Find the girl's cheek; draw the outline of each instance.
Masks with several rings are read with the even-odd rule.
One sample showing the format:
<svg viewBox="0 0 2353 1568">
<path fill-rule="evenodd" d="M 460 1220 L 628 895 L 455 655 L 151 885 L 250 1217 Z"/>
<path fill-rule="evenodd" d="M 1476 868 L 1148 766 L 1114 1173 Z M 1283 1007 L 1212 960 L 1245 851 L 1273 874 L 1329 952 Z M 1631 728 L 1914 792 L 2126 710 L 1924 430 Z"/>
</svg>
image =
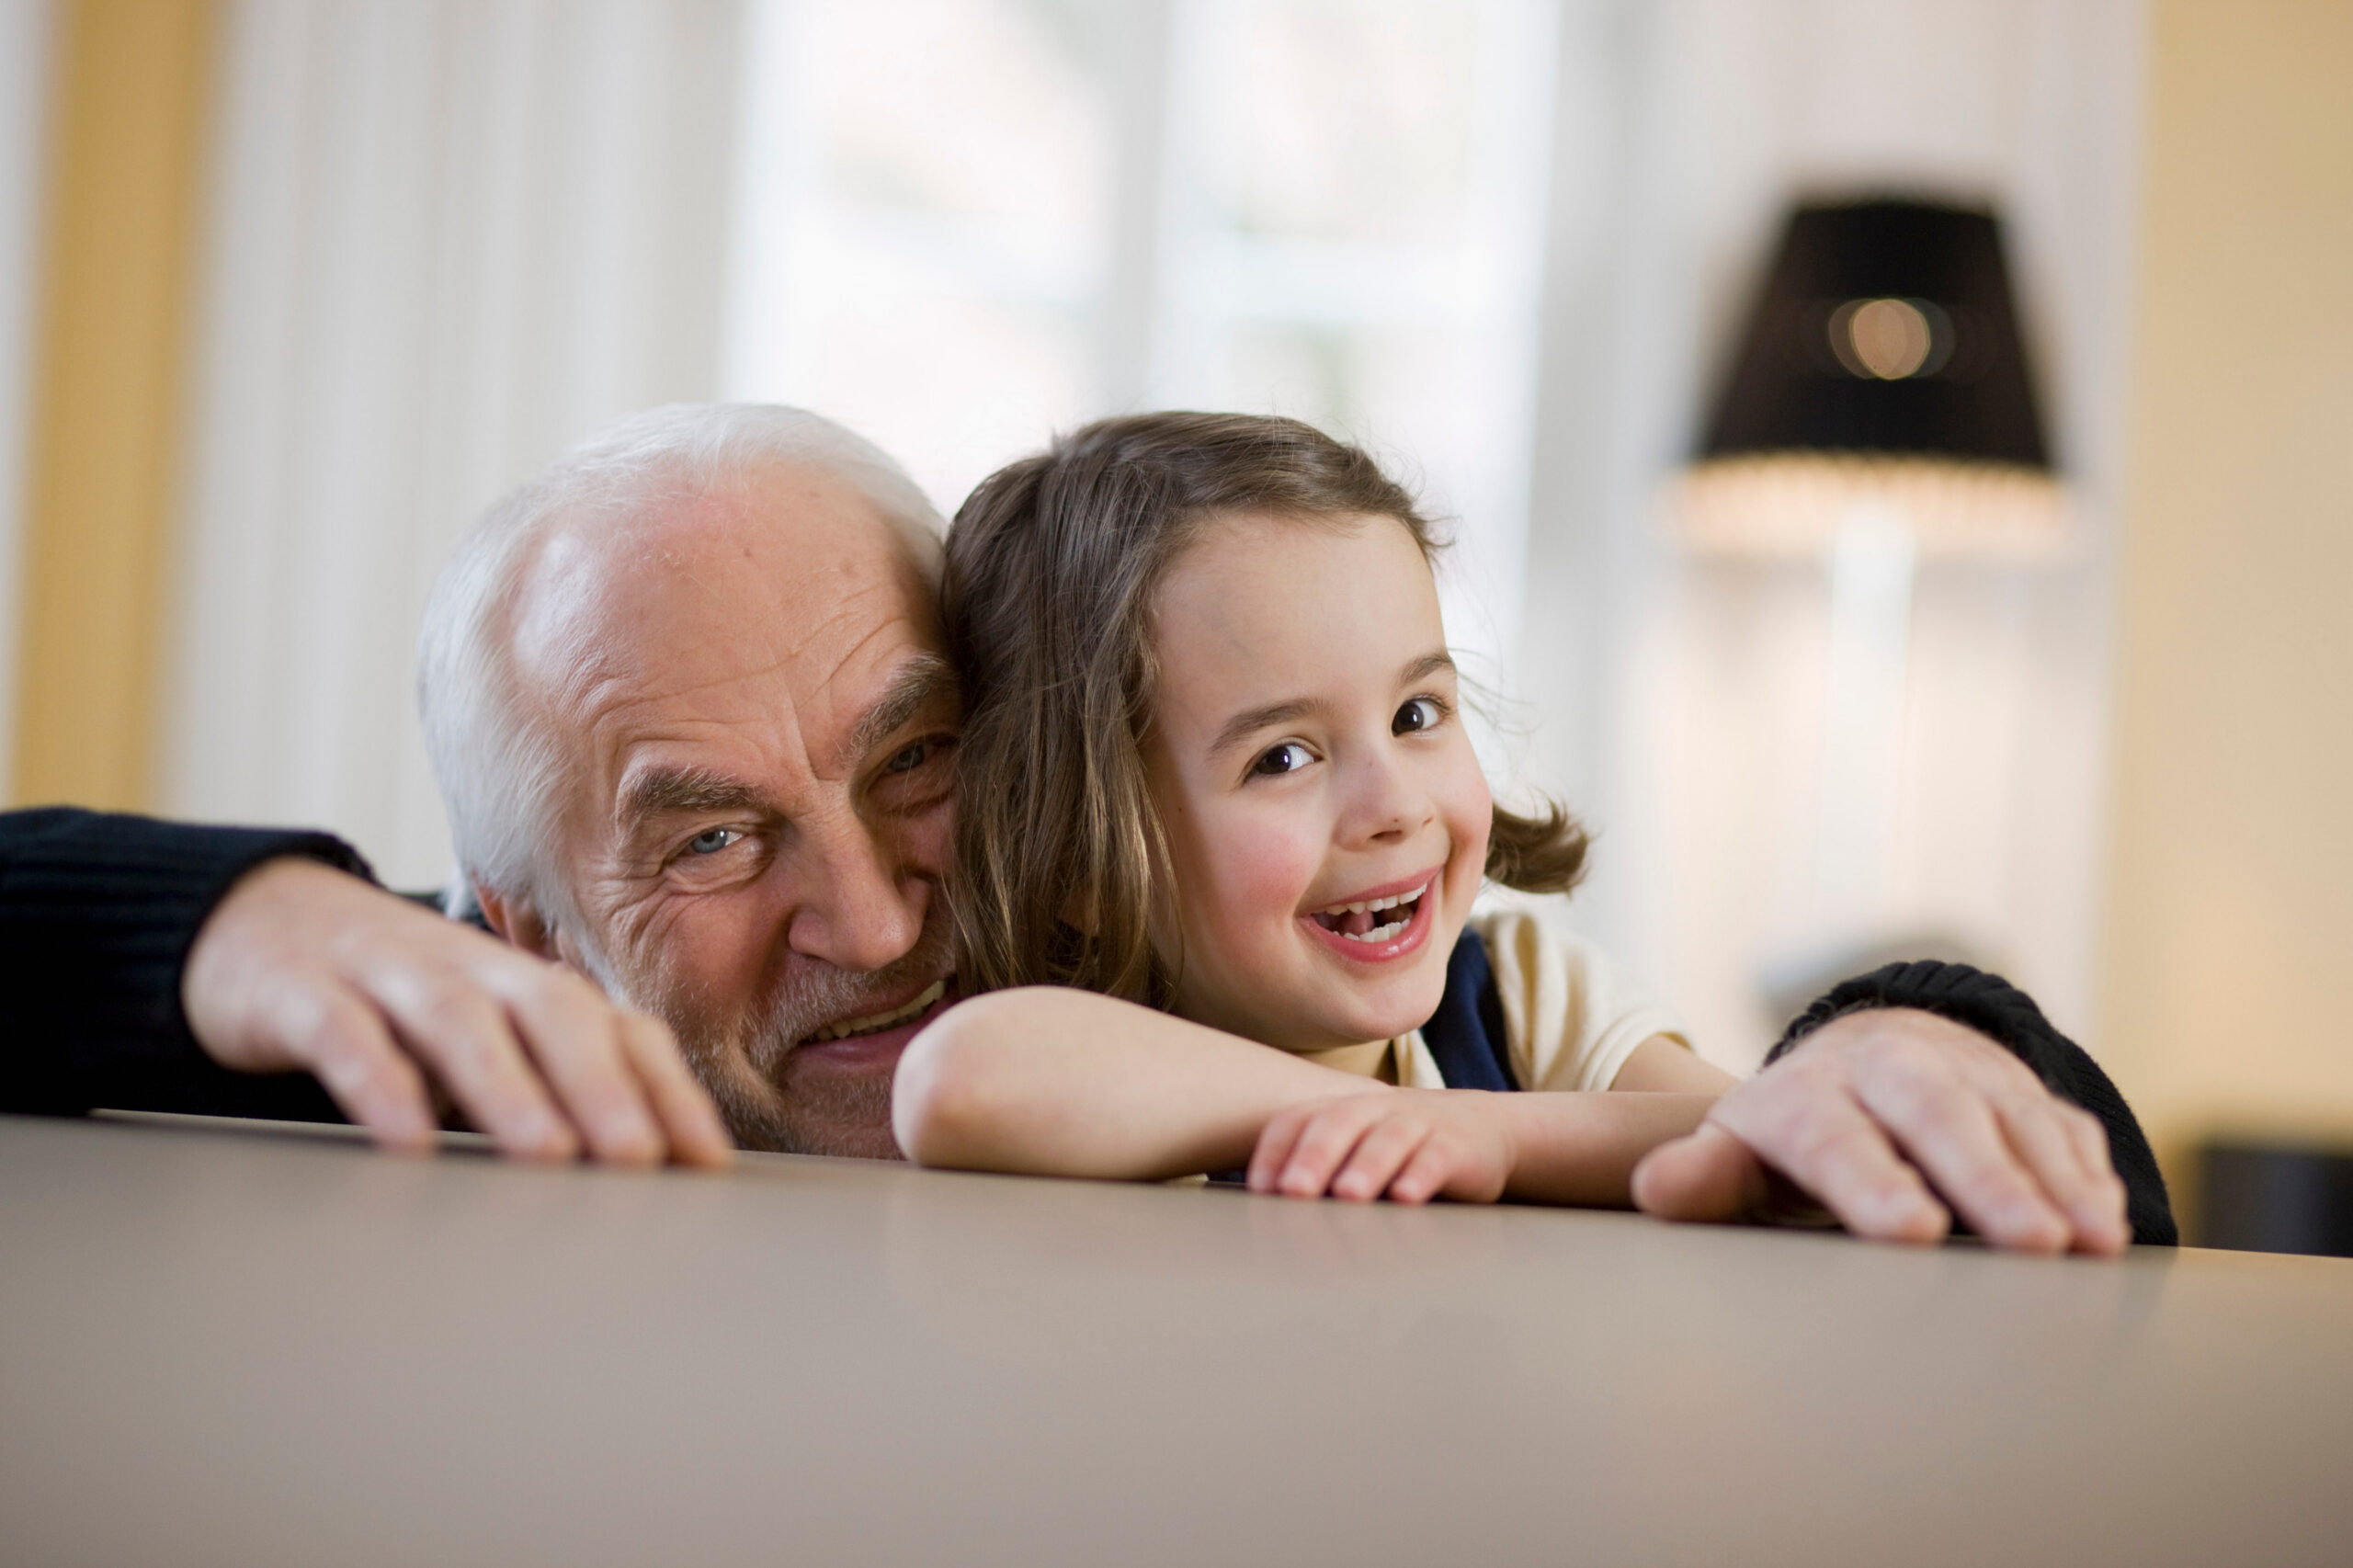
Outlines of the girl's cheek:
<svg viewBox="0 0 2353 1568">
<path fill-rule="evenodd" d="M 1320 867 L 1324 840 L 1281 824 L 1245 820 L 1232 824 L 1233 831 L 1212 849 L 1224 863 L 1219 869 L 1221 881 L 1229 891 L 1228 909 L 1246 915 L 1238 926 L 1261 928 L 1267 921 L 1285 922 L 1295 915 Z"/>
<path fill-rule="evenodd" d="M 1493 796 L 1465 739 L 1462 744 L 1463 757 L 1456 768 L 1444 793 L 1442 808 L 1451 843 L 1450 867 L 1462 874 L 1460 892 L 1465 906 L 1476 893 L 1484 867 L 1493 822 Z"/>
</svg>

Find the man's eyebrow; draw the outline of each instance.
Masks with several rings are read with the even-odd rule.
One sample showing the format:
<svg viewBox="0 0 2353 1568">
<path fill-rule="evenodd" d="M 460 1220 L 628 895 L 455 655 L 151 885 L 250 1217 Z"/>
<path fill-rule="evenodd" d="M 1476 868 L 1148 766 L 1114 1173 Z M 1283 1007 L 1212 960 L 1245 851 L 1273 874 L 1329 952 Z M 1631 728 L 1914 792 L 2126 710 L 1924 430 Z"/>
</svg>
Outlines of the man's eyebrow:
<svg viewBox="0 0 2353 1568">
<path fill-rule="evenodd" d="M 859 716 L 845 746 L 843 760 L 854 763 L 901 729 L 938 698 L 954 692 L 958 684 L 953 669 L 944 658 L 925 653 L 907 659 L 895 672 L 881 696 Z"/>
<path fill-rule="evenodd" d="M 621 794 L 619 814 L 625 827 L 633 827 L 654 814 L 764 809 L 765 798 L 749 785 L 708 769 L 658 767 L 648 769 L 631 779 Z"/>
</svg>

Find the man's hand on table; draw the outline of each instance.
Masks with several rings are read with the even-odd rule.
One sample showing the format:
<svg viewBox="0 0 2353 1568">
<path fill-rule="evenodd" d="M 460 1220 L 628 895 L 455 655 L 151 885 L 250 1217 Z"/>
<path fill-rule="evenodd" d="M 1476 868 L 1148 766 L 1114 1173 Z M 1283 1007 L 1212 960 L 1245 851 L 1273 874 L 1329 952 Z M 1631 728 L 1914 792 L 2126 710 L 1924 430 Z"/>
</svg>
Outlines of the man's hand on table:
<svg viewBox="0 0 2353 1568">
<path fill-rule="evenodd" d="M 197 1040 L 217 1062 L 240 1072 L 310 1071 L 348 1117 L 389 1148 L 430 1149 L 437 1126 L 437 1091 L 508 1154 L 552 1161 L 588 1156 L 625 1165 L 725 1165 L 733 1148 L 715 1108 L 662 1021 L 617 1007 L 584 978 L 324 865 L 288 858 L 269 862 L 243 877 L 203 925 L 182 972 L 182 1006 Z"/>
<path fill-rule="evenodd" d="M 1772 1212 L 1783 1177 L 1861 1236 L 1930 1244 L 1947 1235 L 1956 1208 L 1980 1235 L 1997 1246 L 2026 1252 L 2116 1255 L 2129 1243 L 2124 1188 L 2111 1166 L 2105 1133 L 2094 1117 L 2053 1096 L 2022 1062 L 1973 1029 L 1926 1012 L 1891 1007 L 1851 1013 L 1822 1026 L 1786 1057 L 1723 1095 L 1699 1131 L 1656 1148 L 1634 1171 L 1633 1192 L 1639 1208 L 1665 1219 L 1719 1221 Z"/>
</svg>

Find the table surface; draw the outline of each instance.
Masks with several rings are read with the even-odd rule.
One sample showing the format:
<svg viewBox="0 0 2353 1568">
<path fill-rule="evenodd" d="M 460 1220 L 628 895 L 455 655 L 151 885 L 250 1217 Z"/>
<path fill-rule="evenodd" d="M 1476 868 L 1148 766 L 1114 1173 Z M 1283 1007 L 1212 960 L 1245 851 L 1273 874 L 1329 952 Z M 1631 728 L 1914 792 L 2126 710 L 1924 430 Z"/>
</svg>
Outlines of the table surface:
<svg viewBox="0 0 2353 1568">
<path fill-rule="evenodd" d="M 961 1564 L 2343 1562 L 2353 1550 L 2353 1262 L 2153 1249 L 2113 1263 L 1872 1246 L 1831 1234 L 1664 1225 L 1629 1215 L 1513 1209 L 1353 1207 L 1211 1191 L 949 1175 L 852 1162 L 758 1156 L 726 1176 L 519 1167 L 465 1152 L 428 1160 L 378 1155 L 338 1135 L 0 1119 L 0 1559 L 11 1563 L 647 1563 L 719 1560 Z"/>
</svg>

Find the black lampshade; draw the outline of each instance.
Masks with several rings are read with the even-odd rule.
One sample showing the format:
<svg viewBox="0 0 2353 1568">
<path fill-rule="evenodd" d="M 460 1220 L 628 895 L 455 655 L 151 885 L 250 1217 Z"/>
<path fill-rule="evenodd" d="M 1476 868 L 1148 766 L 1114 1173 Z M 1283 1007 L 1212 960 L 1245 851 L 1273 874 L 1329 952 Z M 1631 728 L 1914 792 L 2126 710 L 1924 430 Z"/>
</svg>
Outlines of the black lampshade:
<svg viewBox="0 0 2353 1568">
<path fill-rule="evenodd" d="M 1802 206 L 1791 214 L 1728 382 L 1700 446 L 1700 460 L 1796 452 L 1834 452 L 1952 460 L 2048 470 L 2048 450 L 2027 368 L 1997 221 L 1988 212 L 1909 200 L 1876 199 L 1850 204 Z"/>
</svg>

